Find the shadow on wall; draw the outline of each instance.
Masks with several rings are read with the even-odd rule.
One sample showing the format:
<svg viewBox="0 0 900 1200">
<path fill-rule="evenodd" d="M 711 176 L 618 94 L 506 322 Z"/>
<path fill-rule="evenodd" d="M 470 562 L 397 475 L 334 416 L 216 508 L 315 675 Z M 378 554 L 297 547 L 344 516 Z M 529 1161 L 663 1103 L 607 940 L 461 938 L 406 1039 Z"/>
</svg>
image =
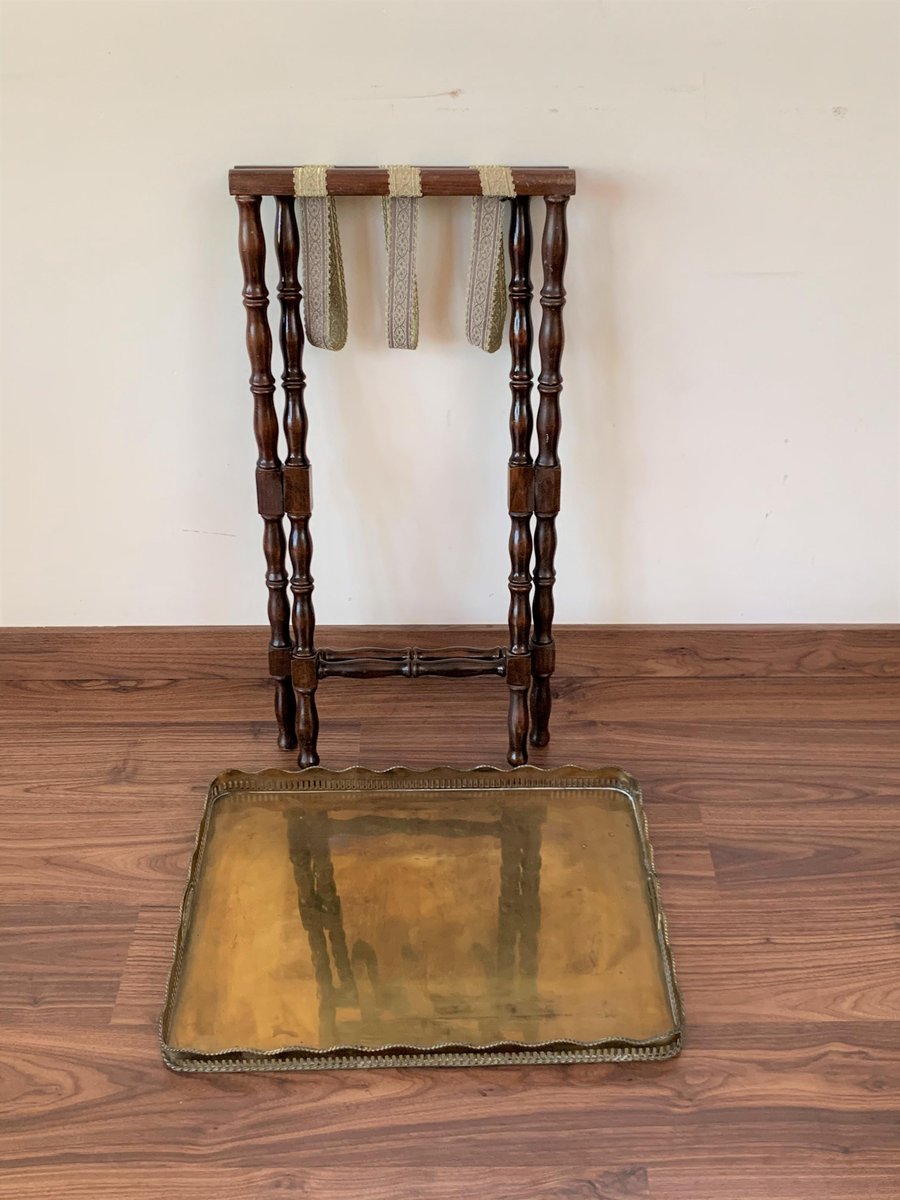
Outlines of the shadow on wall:
<svg viewBox="0 0 900 1200">
<path fill-rule="evenodd" d="M 563 469 L 561 540 L 563 570 L 569 557 L 568 546 L 587 559 L 585 594 L 590 612 L 608 612 L 610 621 L 626 620 L 627 541 L 632 512 L 633 473 L 629 468 L 627 401 L 628 384 L 618 333 L 614 227 L 624 202 L 621 185 L 584 171 L 578 176 L 578 190 L 569 207 L 570 252 L 567 267 L 567 302 L 589 314 L 588 323 L 593 336 L 580 341 L 563 360 L 563 430 L 560 453 Z M 566 474 L 566 424 L 581 445 L 581 461 L 594 467 L 587 479 L 574 480 Z M 540 278 L 540 259 L 533 266 L 536 281 Z M 536 243 L 539 237 L 536 218 Z"/>
<path fill-rule="evenodd" d="M 472 207 L 455 199 L 433 198 L 422 204 L 418 250 L 421 333 L 418 354 L 385 351 L 383 230 L 380 206 L 369 198 L 341 198 L 339 216 L 349 295 L 350 335 L 345 351 L 334 354 L 313 349 L 304 354 L 314 483 L 313 562 L 323 621 L 331 619 L 327 591 L 343 579 L 364 620 L 372 612 L 404 621 L 404 597 L 438 597 L 418 620 L 459 621 L 460 592 L 475 582 L 495 621 L 503 621 L 506 608 L 506 479 L 509 352 L 505 345 L 491 357 L 465 344 L 464 318 Z M 574 615 L 581 621 L 603 611 L 624 620 L 632 485 L 629 465 L 627 389 L 617 331 L 614 227 L 624 200 L 619 186 L 586 172 L 568 209 L 570 248 L 566 274 L 568 305 L 592 336 L 577 335 L 563 355 L 562 436 L 563 491 L 557 567 L 562 585 L 578 573 L 587 610 Z M 274 204 L 263 202 L 274 370 L 279 385 L 282 366 L 278 345 L 277 266 L 273 249 Z M 542 200 L 532 202 L 533 246 L 534 381 L 539 375 Z M 482 513 L 470 494 L 475 485 L 490 488 L 490 510 Z M 241 513 L 241 529 L 253 521 L 252 541 L 257 542 L 255 505 Z M 410 530 L 409 508 L 423 510 L 417 529 Z M 247 468 L 247 493 L 252 492 L 252 469 Z M 245 440 L 250 461 L 252 441 L 248 428 Z M 561 604 L 558 619 L 572 619 Z"/>
</svg>

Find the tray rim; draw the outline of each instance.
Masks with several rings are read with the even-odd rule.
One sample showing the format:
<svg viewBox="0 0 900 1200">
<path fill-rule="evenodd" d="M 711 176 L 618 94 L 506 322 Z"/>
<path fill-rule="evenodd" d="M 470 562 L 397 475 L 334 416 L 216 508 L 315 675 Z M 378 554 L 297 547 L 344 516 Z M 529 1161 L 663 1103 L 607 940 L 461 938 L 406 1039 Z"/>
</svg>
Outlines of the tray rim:
<svg viewBox="0 0 900 1200">
<path fill-rule="evenodd" d="M 592 768 L 570 764 L 546 769 L 530 764 L 514 768 L 480 765 L 469 768 L 438 766 L 417 769 L 399 765 L 379 769 L 356 765 L 335 769 L 318 766 L 295 771 L 277 767 L 250 772 L 235 768 L 224 769 L 209 785 L 181 903 L 158 1033 L 163 1061 L 172 1070 L 182 1072 L 245 1072 L 413 1066 L 462 1066 L 662 1060 L 676 1056 L 682 1048 L 684 1012 L 659 886 L 640 785 L 628 772 L 618 767 Z M 215 1051 L 169 1046 L 167 1036 L 180 982 L 186 934 L 214 807 L 220 798 L 243 791 L 270 793 L 339 791 L 348 793 L 420 789 L 436 793 L 471 790 L 615 790 L 625 795 L 631 804 L 672 1021 L 672 1029 L 649 1040 L 614 1037 L 588 1042 L 559 1038 L 544 1042 L 441 1043 L 429 1048 L 392 1043 L 374 1048 L 348 1044 L 317 1048 L 298 1044 L 269 1050 L 237 1046 Z"/>
</svg>

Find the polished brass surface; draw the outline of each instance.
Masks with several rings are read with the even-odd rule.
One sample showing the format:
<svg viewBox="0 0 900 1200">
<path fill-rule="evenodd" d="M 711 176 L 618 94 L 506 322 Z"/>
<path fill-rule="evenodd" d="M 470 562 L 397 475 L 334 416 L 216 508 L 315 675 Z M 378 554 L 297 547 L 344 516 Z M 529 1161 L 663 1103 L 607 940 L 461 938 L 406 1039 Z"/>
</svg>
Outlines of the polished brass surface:
<svg viewBox="0 0 900 1200">
<path fill-rule="evenodd" d="M 263 1069 L 433 1061 L 484 1062 L 668 1057 L 680 1048 L 681 1013 L 637 784 L 621 771 L 515 769 L 348 771 L 226 773 L 212 784 L 191 869 L 161 1029 L 164 1059 L 185 1070 Z"/>
</svg>

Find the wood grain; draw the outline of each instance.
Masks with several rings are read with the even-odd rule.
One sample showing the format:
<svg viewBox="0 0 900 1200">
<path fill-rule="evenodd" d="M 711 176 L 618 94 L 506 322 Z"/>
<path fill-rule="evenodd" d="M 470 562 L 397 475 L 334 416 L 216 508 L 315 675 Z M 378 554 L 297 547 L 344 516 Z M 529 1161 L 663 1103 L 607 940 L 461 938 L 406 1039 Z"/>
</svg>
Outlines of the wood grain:
<svg viewBox="0 0 900 1200">
<path fill-rule="evenodd" d="M 900 1175 L 900 809 L 900 629 L 555 628 L 554 742 L 530 755 L 536 764 L 620 762 L 641 780 L 688 1018 L 687 1049 L 671 1064 L 328 1073 L 312 1076 L 178 1077 L 161 1065 L 155 1033 L 180 899 L 206 785 L 222 767 L 291 764 L 271 743 L 269 689 L 258 673 L 267 630 L 0 630 L 0 1168 L 0 1197 L 211 1198 L 296 1196 L 318 1200 L 441 1200 L 452 1197 L 724 1200 L 894 1200 Z M 490 681 L 472 680 L 463 691 L 425 678 L 412 690 L 401 681 L 334 681 L 324 698 L 320 750 L 325 765 L 502 761 L 504 717 Z M 334 647 L 498 643 L 503 630 L 325 630 Z"/>
</svg>

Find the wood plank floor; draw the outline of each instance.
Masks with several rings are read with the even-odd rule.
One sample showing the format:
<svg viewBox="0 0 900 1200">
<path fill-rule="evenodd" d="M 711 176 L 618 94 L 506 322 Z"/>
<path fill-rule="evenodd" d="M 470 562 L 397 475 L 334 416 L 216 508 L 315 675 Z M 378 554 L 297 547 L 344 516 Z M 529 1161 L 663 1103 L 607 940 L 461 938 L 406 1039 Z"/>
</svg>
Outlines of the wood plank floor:
<svg viewBox="0 0 900 1200">
<path fill-rule="evenodd" d="M 897 1200 L 900 1183 L 900 628 L 581 628 L 561 629 L 552 743 L 533 762 L 624 765 L 642 782 L 688 1020 L 686 1051 L 668 1064 L 195 1077 L 173 1076 L 161 1064 L 155 1033 L 180 898 L 207 782 L 223 768 L 293 765 L 275 746 L 263 631 L 247 629 L 0 630 L 0 1192 L 4 1197 L 242 1198 L 299 1196 L 313 1200 L 440 1200 L 461 1197 L 681 1200 Z M 468 681 L 327 681 L 319 691 L 325 766 L 504 762 L 506 689 L 498 679 Z M 498 630 L 322 630 L 321 645 L 499 643 Z"/>
</svg>

